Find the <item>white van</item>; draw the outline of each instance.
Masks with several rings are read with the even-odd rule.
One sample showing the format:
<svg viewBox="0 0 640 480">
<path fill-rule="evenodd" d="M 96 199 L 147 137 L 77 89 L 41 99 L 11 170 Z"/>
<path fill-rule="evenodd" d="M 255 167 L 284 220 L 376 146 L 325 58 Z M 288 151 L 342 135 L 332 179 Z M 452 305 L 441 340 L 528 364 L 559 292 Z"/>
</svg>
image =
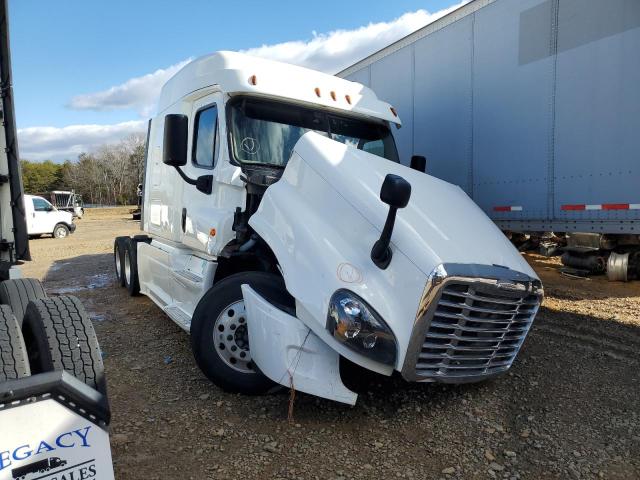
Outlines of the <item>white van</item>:
<svg viewBox="0 0 640 480">
<path fill-rule="evenodd" d="M 28 235 L 33 236 L 45 234 L 50 234 L 55 238 L 64 238 L 75 231 L 76 226 L 73 222 L 73 216 L 71 213 L 59 210 L 44 198 L 39 196 L 25 195 L 24 198 Z"/>
<path fill-rule="evenodd" d="M 276 383 L 341 402 L 354 403 L 357 396 L 340 381 L 341 358 L 386 376 L 398 371 L 407 381 L 461 383 L 485 380 L 508 371 L 524 341 L 543 297 L 542 285 L 533 270 L 484 212 L 458 187 L 425 174 L 425 157 L 402 159 L 412 167 L 401 164 L 391 131 L 401 124 L 396 108 L 378 99 L 373 91 L 362 85 L 303 68 L 224 51 L 194 60 L 168 81 L 161 92 L 157 116 L 150 122 L 142 207 L 142 236 L 116 238 L 114 248 L 116 272 L 131 294 L 144 293 L 190 334 L 196 363 L 211 380 L 226 390 L 251 394 L 268 392 Z"/>
</svg>

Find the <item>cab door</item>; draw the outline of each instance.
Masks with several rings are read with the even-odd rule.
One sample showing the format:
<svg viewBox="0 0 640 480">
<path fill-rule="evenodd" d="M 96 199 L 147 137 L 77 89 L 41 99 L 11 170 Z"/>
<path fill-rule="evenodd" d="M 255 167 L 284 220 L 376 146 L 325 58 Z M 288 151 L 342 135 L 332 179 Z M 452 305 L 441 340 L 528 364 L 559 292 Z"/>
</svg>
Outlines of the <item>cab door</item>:
<svg viewBox="0 0 640 480">
<path fill-rule="evenodd" d="M 206 175 L 212 176 L 212 193 L 202 193 L 196 187 L 185 182 L 182 189 L 181 216 L 181 238 L 180 247 L 175 249 L 170 257 L 170 274 L 172 305 L 165 309 L 170 316 L 188 330 L 191 316 L 199 300 L 212 284 L 216 265 L 216 259 L 211 247 L 217 239 L 216 233 L 220 231 L 221 219 L 235 208 L 231 205 L 227 205 L 228 199 L 220 198 L 220 187 L 216 180 L 216 173 L 219 163 L 221 134 L 220 119 L 223 102 L 221 94 L 211 93 L 194 101 L 189 123 L 188 161 L 182 169 L 188 177 L 194 179 Z"/>
<path fill-rule="evenodd" d="M 54 207 L 44 199 L 40 197 L 32 197 L 31 201 L 33 202 L 33 210 L 29 219 L 29 226 L 28 230 L 29 234 L 37 234 L 52 233 L 56 222 L 51 218 L 54 211 Z"/>
<path fill-rule="evenodd" d="M 188 162 L 183 168 L 188 177 L 195 178 L 206 175 L 213 175 L 212 194 L 207 194 L 197 190 L 196 186 L 184 184 L 183 191 L 181 219 L 182 239 L 183 246 L 206 254 L 211 237 L 215 235 L 212 229 L 216 229 L 216 219 L 220 219 L 220 208 L 217 204 L 217 185 L 215 179 L 215 173 L 218 162 L 221 141 L 220 128 L 220 118 L 223 107 L 222 94 L 214 93 L 194 101 L 189 124 L 189 147 Z"/>
</svg>

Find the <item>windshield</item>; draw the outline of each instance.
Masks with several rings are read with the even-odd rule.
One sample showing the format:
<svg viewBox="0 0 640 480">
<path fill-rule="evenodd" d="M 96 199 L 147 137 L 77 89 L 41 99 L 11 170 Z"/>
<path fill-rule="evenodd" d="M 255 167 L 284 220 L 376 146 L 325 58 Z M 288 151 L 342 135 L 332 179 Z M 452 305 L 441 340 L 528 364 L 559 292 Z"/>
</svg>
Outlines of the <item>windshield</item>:
<svg viewBox="0 0 640 480">
<path fill-rule="evenodd" d="M 387 125 L 383 123 L 329 113 L 295 105 L 249 98 L 229 103 L 230 133 L 230 140 L 233 157 L 240 163 L 262 164 L 277 166 L 285 166 L 297 141 L 307 132 L 314 131 L 332 139 L 398 163 L 397 150 L 391 133 Z"/>
</svg>

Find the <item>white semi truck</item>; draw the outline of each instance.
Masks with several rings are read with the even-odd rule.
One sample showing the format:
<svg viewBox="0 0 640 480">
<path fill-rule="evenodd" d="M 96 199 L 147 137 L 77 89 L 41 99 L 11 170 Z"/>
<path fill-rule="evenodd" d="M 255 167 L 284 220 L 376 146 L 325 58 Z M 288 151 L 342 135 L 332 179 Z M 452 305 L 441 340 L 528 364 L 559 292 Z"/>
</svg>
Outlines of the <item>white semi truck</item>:
<svg viewBox="0 0 640 480">
<path fill-rule="evenodd" d="M 160 95 L 157 117 L 150 120 L 140 236 L 115 238 L 114 252 L 117 275 L 130 294 L 144 293 L 189 334 L 197 365 L 214 383 L 231 392 L 267 393 L 276 383 L 340 402 L 355 404 L 356 394 L 344 386 L 339 372 L 342 357 L 368 370 L 389 376 L 396 370 L 408 381 L 457 383 L 481 381 L 509 370 L 532 324 L 543 295 L 541 282 L 527 263 L 492 222 L 461 189 L 424 173 L 424 158 L 414 157 L 411 168 L 401 165 L 390 129 L 401 126 L 397 111 L 363 85 L 299 67 L 222 51 L 192 61 L 167 82 Z"/>
</svg>

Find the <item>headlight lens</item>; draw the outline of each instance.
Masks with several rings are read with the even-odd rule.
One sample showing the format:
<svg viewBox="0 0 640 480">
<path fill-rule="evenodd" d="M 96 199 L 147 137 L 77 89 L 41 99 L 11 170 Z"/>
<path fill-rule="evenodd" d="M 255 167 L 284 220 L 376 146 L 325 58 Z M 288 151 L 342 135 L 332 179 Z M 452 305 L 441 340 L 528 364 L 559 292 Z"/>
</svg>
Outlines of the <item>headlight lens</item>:
<svg viewBox="0 0 640 480">
<path fill-rule="evenodd" d="M 388 326 L 373 309 L 366 304 L 363 300 L 352 292 L 342 289 L 335 292 L 331 298 L 328 311 L 326 328 L 332 333 L 334 337 L 351 349 L 376 361 L 389 365 L 395 365 L 397 349 L 395 336 Z"/>
</svg>

